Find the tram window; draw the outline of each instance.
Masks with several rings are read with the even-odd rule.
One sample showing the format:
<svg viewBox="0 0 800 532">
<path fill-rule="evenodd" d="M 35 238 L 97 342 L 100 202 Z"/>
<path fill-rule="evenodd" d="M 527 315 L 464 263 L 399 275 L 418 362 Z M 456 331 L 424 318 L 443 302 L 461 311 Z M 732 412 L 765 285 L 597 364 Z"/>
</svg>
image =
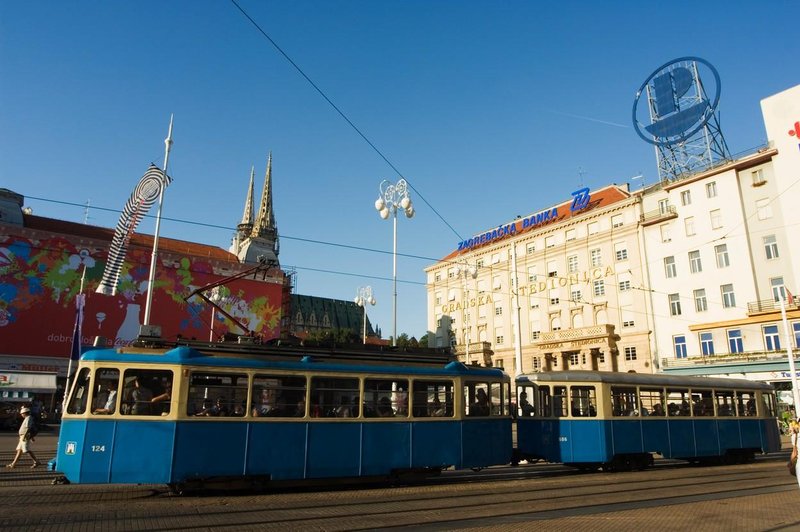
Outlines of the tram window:
<svg viewBox="0 0 800 532">
<path fill-rule="evenodd" d="M 551 417 L 552 413 L 552 406 L 551 395 L 549 386 L 539 386 L 535 404 L 535 412 L 542 417 Z"/>
<path fill-rule="evenodd" d="M 68 404 L 67 409 L 67 414 L 82 414 L 85 412 L 91 386 L 90 370 L 87 368 L 83 368 L 76 376 L 72 391 L 72 395 Z"/>
<path fill-rule="evenodd" d="M 617 417 L 624 416 L 639 416 L 639 407 L 637 399 L 637 392 L 635 387 L 611 386 L 612 411 L 612 415 Z"/>
<path fill-rule="evenodd" d="M 128 369 L 124 372 L 121 396 L 122 400 L 120 409 L 120 413 L 124 415 L 165 415 L 169 413 L 171 400 L 171 389 L 173 378 L 172 371 L 164 370 Z M 154 398 L 158 399 L 154 403 Z"/>
<path fill-rule="evenodd" d="M 363 417 L 408 417 L 408 381 L 404 379 L 364 379 Z M 415 395 L 414 407 L 416 415 L 422 415 L 417 413 L 417 396 Z M 415 386 L 415 394 L 417 393 Z"/>
<path fill-rule="evenodd" d="M 511 407 L 510 402 L 512 397 L 511 390 L 511 382 L 507 382 L 503 384 L 503 389 L 502 414 L 504 416 L 511 416 Z"/>
<path fill-rule="evenodd" d="M 667 412 L 669 417 L 690 416 L 691 412 L 689 400 L 689 394 L 688 389 L 667 389 Z"/>
<path fill-rule="evenodd" d="M 190 377 L 187 405 L 187 414 L 191 416 L 208 417 L 224 417 L 233 415 L 246 405 L 248 388 L 248 376 L 244 374 L 239 374 L 208 372 L 193 372 Z"/>
<path fill-rule="evenodd" d="M 311 385 L 310 406 L 309 412 L 312 417 L 341 417 L 345 418 L 358 417 L 359 413 L 359 383 L 358 378 L 312 377 Z"/>
<path fill-rule="evenodd" d="M 736 391 L 736 404 L 739 416 L 746 417 L 756 416 L 757 411 L 756 406 L 755 392 L 751 391 Z"/>
<path fill-rule="evenodd" d="M 693 390 L 691 391 L 692 415 L 696 417 L 703 417 L 714 416 L 712 394 L 710 390 Z"/>
<path fill-rule="evenodd" d="M 491 406 L 490 385 L 486 382 L 469 382 L 464 384 L 464 403 L 466 407 L 466 416 L 489 416 L 491 412 L 490 404 Z"/>
<path fill-rule="evenodd" d="M 252 389 L 252 402 L 250 412 L 253 417 L 304 417 L 306 413 L 306 378 L 302 376 L 276 375 L 254 375 Z"/>
<path fill-rule="evenodd" d="M 765 409 L 764 415 L 768 417 L 777 417 L 777 407 L 775 395 L 773 393 L 769 393 L 761 392 L 762 400 L 762 404 Z"/>
<path fill-rule="evenodd" d="M 641 388 L 639 392 L 641 407 L 641 412 L 643 416 L 665 416 L 664 399 L 664 393 L 662 388 Z"/>
<path fill-rule="evenodd" d="M 717 416 L 725 417 L 736 415 L 734 399 L 734 392 L 731 390 L 716 390 L 714 393 L 716 404 Z"/>
<path fill-rule="evenodd" d="M 118 388 L 119 382 L 119 370 L 115 368 L 101 368 L 96 371 L 95 375 L 94 392 L 92 402 L 92 414 L 108 415 L 116 413 L 119 400 Z"/>
<path fill-rule="evenodd" d="M 503 409 L 504 398 L 503 391 L 501 382 L 490 383 L 490 415 L 497 416 L 503 415 L 504 407 Z M 507 415 L 507 409 L 505 415 Z"/>
<path fill-rule="evenodd" d="M 568 413 L 567 409 L 569 404 L 566 386 L 553 386 L 552 408 L 553 414 L 556 417 L 567 417 Z"/>
<path fill-rule="evenodd" d="M 596 417 L 597 413 L 596 408 L 596 391 L 594 386 L 570 386 L 570 395 L 571 413 L 573 417 Z"/>
<path fill-rule="evenodd" d="M 532 386 L 520 386 L 516 389 L 518 394 L 517 401 L 517 415 L 520 417 L 526 417 L 533 416 L 535 411 L 534 405 L 530 401 L 535 400 L 534 389 Z"/>
<path fill-rule="evenodd" d="M 430 417 L 452 417 L 454 413 L 453 402 L 454 383 L 451 381 L 423 381 L 415 380 L 413 383 L 413 410 L 415 416 Z M 366 392 L 366 380 L 365 382 L 365 394 Z"/>
</svg>

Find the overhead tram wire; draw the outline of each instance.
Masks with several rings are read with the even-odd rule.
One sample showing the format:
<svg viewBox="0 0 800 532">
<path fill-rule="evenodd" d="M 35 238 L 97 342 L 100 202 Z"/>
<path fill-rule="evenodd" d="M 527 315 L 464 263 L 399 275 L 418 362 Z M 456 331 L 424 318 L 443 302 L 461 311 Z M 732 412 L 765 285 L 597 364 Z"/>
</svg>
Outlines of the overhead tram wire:
<svg viewBox="0 0 800 532">
<path fill-rule="evenodd" d="M 408 185 L 415 193 L 456 236 L 460 240 L 464 239 L 424 196 L 419 190 L 414 187 L 410 180 L 401 173 L 396 167 L 382 152 L 348 117 L 324 92 L 291 58 L 239 4 L 236 0 L 231 0 L 231 2 L 242 14 L 272 45 L 297 71 L 351 127 L 386 163 L 400 178 L 404 179 Z"/>
</svg>

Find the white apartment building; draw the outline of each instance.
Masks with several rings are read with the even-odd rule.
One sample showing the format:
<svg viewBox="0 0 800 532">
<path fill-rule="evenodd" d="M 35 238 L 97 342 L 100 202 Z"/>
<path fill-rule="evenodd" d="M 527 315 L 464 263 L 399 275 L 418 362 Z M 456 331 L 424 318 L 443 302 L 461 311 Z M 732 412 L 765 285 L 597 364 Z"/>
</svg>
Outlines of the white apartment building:
<svg viewBox="0 0 800 532">
<path fill-rule="evenodd" d="M 792 347 L 800 344 L 800 250 L 790 235 L 800 229 L 800 85 L 761 101 L 769 144 L 703 172 L 634 192 L 614 184 L 596 191 L 575 191 L 573 200 L 499 226 L 459 244 L 458 249 L 426 269 L 429 330 L 437 346 L 452 344 L 463 361 L 503 367 L 512 373 L 552 369 L 599 369 L 624 371 L 730 375 L 768 381 L 787 380 L 786 341 L 781 324 L 779 298 L 786 288 L 799 299 L 787 307 Z"/>
</svg>

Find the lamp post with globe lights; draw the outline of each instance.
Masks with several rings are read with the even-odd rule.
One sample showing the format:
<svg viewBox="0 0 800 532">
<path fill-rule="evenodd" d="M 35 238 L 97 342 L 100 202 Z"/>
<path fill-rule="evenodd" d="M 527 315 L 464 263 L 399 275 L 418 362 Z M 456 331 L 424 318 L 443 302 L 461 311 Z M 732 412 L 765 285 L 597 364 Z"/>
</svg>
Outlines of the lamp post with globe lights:
<svg viewBox="0 0 800 532">
<path fill-rule="evenodd" d="M 392 345 L 397 346 L 397 210 L 401 209 L 408 218 L 412 218 L 415 213 L 412 202 L 408 194 L 408 185 L 405 179 L 401 179 L 396 183 L 392 183 L 387 180 L 382 181 L 379 187 L 380 193 L 379 197 L 375 202 L 375 207 L 382 219 L 388 219 L 391 213 L 393 219 L 393 322 Z"/>
<path fill-rule="evenodd" d="M 365 287 L 359 287 L 354 302 L 359 306 L 363 308 L 363 326 L 362 335 L 363 343 L 366 344 L 366 334 L 367 312 L 366 310 L 367 304 L 375 306 L 376 301 L 372 293 L 372 289 L 369 285 Z"/>
</svg>

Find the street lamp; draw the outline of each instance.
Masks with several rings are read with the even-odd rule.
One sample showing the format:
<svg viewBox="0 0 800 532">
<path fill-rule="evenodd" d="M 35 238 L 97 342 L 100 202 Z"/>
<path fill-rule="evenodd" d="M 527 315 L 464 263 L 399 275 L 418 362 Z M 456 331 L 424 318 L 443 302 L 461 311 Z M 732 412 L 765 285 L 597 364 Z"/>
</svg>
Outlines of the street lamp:
<svg viewBox="0 0 800 532">
<path fill-rule="evenodd" d="M 365 287 L 359 287 L 354 301 L 358 306 L 363 307 L 363 343 L 366 344 L 366 329 L 367 315 L 366 308 L 367 304 L 375 306 L 376 301 L 372 293 L 372 289 L 369 285 Z"/>
<path fill-rule="evenodd" d="M 464 301 L 462 307 L 462 320 L 464 325 L 465 337 L 465 364 L 470 365 L 470 351 L 469 353 L 470 342 L 471 320 L 467 320 L 469 315 L 467 311 L 468 303 L 468 280 L 477 278 L 478 273 L 476 265 L 468 266 L 465 261 L 464 263 L 456 266 L 454 272 L 455 277 L 463 280 L 463 285 Z"/>
<path fill-rule="evenodd" d="M 387 180 L 383 180 L 379 187 L 380 193 L 379 197 L 375 202 L 375 207 L 382 219 L 387 219 L 391 213 L 393 217 L 393 324 L 392 345 L 397 346 L 397 212 L 398 208 L 402 209 L 407 218 L 412 218 L 415 213 L 411 200 L 408 194 L 408 187 L 407 183 L 404 179 L 400 179 L 397 183 L 392 183 Z"/>
</svg>

